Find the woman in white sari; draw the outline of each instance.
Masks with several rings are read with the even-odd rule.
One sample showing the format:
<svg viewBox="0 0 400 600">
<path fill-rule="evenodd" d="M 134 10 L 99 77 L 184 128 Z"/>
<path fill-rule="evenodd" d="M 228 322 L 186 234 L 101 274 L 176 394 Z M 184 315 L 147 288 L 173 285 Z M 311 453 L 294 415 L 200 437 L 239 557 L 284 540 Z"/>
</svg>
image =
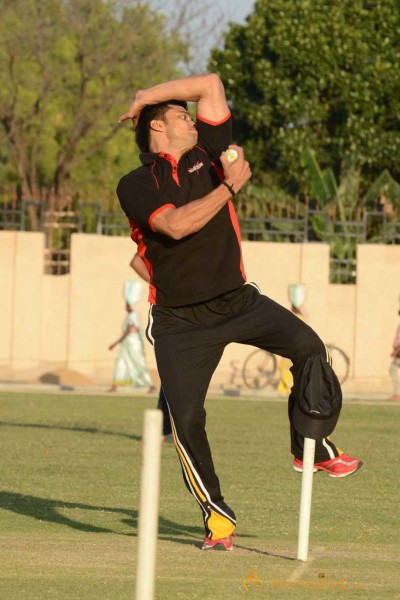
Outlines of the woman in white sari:
<svg viewBox="0 0 400 600">
<path fill-rule="evenodd" d="M 124 320 L 122 328 L 122 334 L 114 343 L 109 346 L 109 350 L 113 350 L 119 344 L 119 352 L 115 364 L 112 385 L 110 392 L 116 391 L 119 386 L 131 386 L 135 388 L 149 387 L 149 392 L 155 391 L 155 387 L 146 364 L 143 340 L 140 328 L 138 317 L 133 307 L 134 304 L 139 301 L 141 293 L 141 283 L 130 281 L 125 283 L 125 290 L 126 308 L 127 314 Z"/>
</svg>

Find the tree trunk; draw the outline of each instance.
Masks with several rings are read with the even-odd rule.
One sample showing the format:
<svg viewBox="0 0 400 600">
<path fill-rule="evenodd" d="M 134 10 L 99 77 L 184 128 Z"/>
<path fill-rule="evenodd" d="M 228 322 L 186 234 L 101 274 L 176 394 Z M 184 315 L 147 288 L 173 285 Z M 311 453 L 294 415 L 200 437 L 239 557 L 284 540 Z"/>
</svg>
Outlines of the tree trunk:
<svg viewBox="0 0 400 600">
<path fill-rule="evenodd" d="M 27 201 L 32 200 L 39 200 L 39 198 L 35 198 L 30 187 L 26 181 L 23 181 L 22 186 L 22 202 L 23 208 L 26 208 L 26 211 L 30 220 L 31 230 L 34 231 L 40 231 L 40 225 L 39 212 L 38 207 L 32 204 L 27 204 Z"/>
</svg>

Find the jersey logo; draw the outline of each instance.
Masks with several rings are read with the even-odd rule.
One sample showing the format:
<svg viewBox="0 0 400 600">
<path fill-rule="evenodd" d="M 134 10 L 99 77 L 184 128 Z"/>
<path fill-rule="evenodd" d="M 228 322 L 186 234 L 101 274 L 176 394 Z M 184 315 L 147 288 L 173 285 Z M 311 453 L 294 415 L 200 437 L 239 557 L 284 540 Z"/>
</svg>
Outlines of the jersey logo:
<svg viewBox="0 0 400 600">
<path fill-rule="evenodd" d="M 187 169 L 188 172 L 191 173 L 197 172 L 198 175 L 198 171 L 204 166 L 204 163 L 199 161 L 197 161 L 193 166 Z"/>
</svg>

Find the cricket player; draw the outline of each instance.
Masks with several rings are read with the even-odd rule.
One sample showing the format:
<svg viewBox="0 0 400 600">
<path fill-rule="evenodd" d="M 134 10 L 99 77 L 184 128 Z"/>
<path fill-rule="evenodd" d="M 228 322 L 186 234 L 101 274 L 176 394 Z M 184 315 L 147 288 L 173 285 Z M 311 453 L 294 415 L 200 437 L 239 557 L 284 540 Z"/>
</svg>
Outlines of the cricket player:
<svg viewBox="0 0 400 600">
<path fill-rule="evenodd" d="M 313 330 L 289 311 L 262 293 L 254 283 L 247 282 L 242 257 L 239 226 L 232 199 L 250 179 L 251 171 L 242 148 L 232 144 L 232 119 L 221 80 L 214 73 L 170 81 L 136 92 L 128 112 L 120 117 L 120 121 L 132 120 L 141 154 L 141 166 L 122 177 L 117 188 L 120 203 L 129 220 L 132 231 L 131 235 L 150 274 L 149 296 L 150 308 L 147 336 L 154 346 L 158 369 L 168 405 L 176 448 L 181 462 L 185 483 L 199 504 L 205 528 L 204 550 L 216 548 L 232 550 L 232 535 L 236 526 L 235 513 L 222 494 L 206 433 L 205 399 L 209 383 L 227 344 L 237 342 L 268 350 L 291 360 L 294 383 L 289 400 L 289 416 L 291 424 L 291 445 L 295 470 L 302 471 L 303 436 L 316 438 L 315 469 L 327 471 L 332 477 L 344 477 L 357 471 L 362 463 L 358 459 L 343 455 L 326 436 L 335 428 L 341 406 L 341 391 L 324 344 Z M 197 117 L 194 123 L 187 109 L 187 101 L 196 103 Z"/>
</svg>

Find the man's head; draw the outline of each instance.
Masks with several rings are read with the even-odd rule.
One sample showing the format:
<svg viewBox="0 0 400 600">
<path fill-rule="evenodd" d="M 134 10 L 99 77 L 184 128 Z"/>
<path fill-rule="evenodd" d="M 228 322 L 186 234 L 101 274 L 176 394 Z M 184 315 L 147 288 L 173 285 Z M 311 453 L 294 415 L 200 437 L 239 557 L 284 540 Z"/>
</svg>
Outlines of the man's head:
<svg viewBox="0 0 400 600">
<path fill-rule="evenodd" d="M 143 152 L 149 152 L 157 139 L 157 133 L 161 133 L 167 136 L 167 138 L 173 137 L 175 131 L 177 136 L 181 136 L 185 138 L 186 132 L 185 128 L 181 131 L 174 126 L 174 122 L 185 121 L 191 124 L 187 131 L 192 133 L 188 138 L 189 147 L 193 146 L 197 140 L 197 134 L 192 134 L 195 130 L 193 122 L 187 110 L 187 103 L 183 101 L 172 100 L 157 104 L 145 106 L 140 113 L 136 129 L 136 142 L 139 148 Z"/>
</svg>

